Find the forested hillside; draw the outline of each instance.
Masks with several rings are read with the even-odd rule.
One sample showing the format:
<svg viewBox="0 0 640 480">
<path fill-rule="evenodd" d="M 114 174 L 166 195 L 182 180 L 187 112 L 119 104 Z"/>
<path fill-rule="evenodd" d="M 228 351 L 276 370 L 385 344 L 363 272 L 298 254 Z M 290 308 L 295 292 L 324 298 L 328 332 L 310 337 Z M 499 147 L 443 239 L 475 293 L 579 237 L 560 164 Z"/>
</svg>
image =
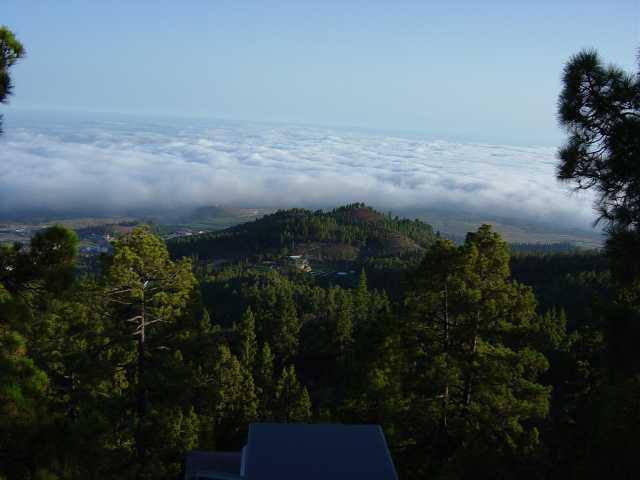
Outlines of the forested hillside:
<svg viewBox="0 0 640 480">
<path fill-rule="evenodd" d="M 330 260 L 353 259 L 384 256 L 400 256 L 420 251 L 434 241 L 435 235 L 430 225 L 418 220 L 408 220 L 384 215 L 363 204 L 351 204 L 327 212 L 298 209 L 280 211 L 257 220 L 218 232 L 177 239 L 170 242 L 169 249 L 175 257 L 196 255 L 199 259 L 246 259 L 252 257 L 271 258 L 283 255 L 303 253 L 318 258 Z"/>
<path fill-rule="evenodd" d="M 403 261 L 385 283 L 397 291 L 393 300 L 383 289 L 371 288 L 364 267 L 352 288 L 322 284 L 308 274 L 286 274 L 240 261 L 213 268 L 199 268 L 187 256 L 173 262 L 161 240 L 141 228 L 115 242 L 113 254 L 104 257 L 97 271 L 73 279 L 76 236 L 59 226 L 35 236 L 29 251 L 4 246 L 1 252 L 2 378 L 2 435 L 0 466 L 6 478 L 176 478 L 185 452 L 192 448 L 228 450 L 241 448 L 249 421 L 378 423 L 383 426 L 401 478 L 450 477 L 569 478 L 598 470 L 608 450 L 612 430 L 620 437 L 620 462 L 634 462 L 623 439 L 633 437 L 633 416 L 612 417 L 611 404 L 631 413 L 631 397 L 608 390 L 607 381 L 622 352 L 610 353 L 612 337 L 605 320 L 621 311 L 612 301 L 609 275 L 601 254 L 509 255 L 509 249 L 487 225 L 469 236 L 461 247 L 441 239 L 425 240 L 417 263 Z M 298 224 L 286 215 L 289 231 L 302 231 L 312 215 L 300 215 Z M 349 213 L 351 209 L 332 211 L 330 218 Z M 394 225 L 413 225 L 406 221 L 392 220 Z M 521 283 L 511 279 L 510 266 Z"/>
</svg>

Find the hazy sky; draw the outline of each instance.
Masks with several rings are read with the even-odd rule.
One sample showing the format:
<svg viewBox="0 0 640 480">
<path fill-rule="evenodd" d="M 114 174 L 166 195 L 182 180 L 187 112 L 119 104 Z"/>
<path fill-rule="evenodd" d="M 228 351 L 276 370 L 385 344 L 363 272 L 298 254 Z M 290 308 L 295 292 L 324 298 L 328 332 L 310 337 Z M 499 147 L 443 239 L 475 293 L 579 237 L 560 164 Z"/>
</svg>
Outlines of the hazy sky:
<svg viewBox="0 0 640 480">
<path fill-rule="evenodd" d="M 2 0 L 0 23 L 8 25 L 25 45 L 29 56 L 14 69 L 15 91 L 11 108 L 3 108 L 8 115 L 13 108 L 80 110 L 156 114 L 378 128 L 390 131 L 415 131 L 458 140 L 553 146 L 563 139 L 554 117 L 562 67 L 570 56 L 585 47 L 596 47 L 605 59 L 629 69 L 635 68 L 635 54 L 640 42 L 640 5 L 638 0 L 487 1 L 319 0 L 315 1 L 169 0 Z"/>
</svg>

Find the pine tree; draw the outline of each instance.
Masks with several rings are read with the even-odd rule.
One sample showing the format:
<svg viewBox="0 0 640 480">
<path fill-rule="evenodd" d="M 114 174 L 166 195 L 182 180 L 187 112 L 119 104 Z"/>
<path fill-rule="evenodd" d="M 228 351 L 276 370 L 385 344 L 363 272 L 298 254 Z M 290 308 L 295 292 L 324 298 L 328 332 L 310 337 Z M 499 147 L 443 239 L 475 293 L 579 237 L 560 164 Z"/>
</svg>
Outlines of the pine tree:
<svg viewBox="0 0 640 480">
<path fill-rule="evenodd" d="M 258 410 L 260 419 L 264 421 L 271 418 L 274 393 L 274 359 L 269 344 L 265 342 L 257 355 L 254 370 L 254 375 L 259 402 L 259 406 Z"/>
<path fill-rule="evenodd" d="M 297 315 L 296 308 L 291 292 L 289 288 L 281 287 L 277 292 L 273 330 L 272 341 L 275 358 L 280 362 L 284 363 L 290 360 L 297 354 L 299 345 L 299 335 L 301 326 Z"/>
<path fill-rule="evenodd" d="M 358 286 L 354 293 L 353 299 L 354 311 L 354 324 L 358 327 L 367 321 L 369 313 L 369 293 L 366 273 L 364 268 L 360 271 Z"/>
<path fill-rule="evenodd" d="M 8 478 L 28 478 L 34 474 L 35 465 L 38 461 L 42 475 L 51 473 L 49 467 L 58 460 L 55 448 L 44 449 L 51 439 L 49 435 L 64 419 L 57 407 L 64 404 L 65 397 L 57 398 L 58 388 L 66 373 L 64 365 L 69 352 L 64 349 L 56 350 L 45 348 L 52 343 L 67 347 L 65 338 L 55 338 L 57 332 L 50 330 L 50 311 L 58 300 L 67 296 L 73 280 L 78 241 L 76 234 L 60 226 L 53 226 L 40 232 L 32 238 L 29 250 L 18 245 L 8 246 L 0 245 L 0 433 L 0 477 L 6 474 Z M 65 435 L 58 435 L 60 442 L 65 441 Z"/>
<path fill-rule="evenodd" d="M 635 285 L 635 291 L 640 281 L 640 177 L 636 169 L 640 152 L 640 79 L 637 74 L 627 73 L 614 66 L 605 66 L 596 51 L 585 50 L 572 57 L 565 67 L 563 78 L 563 89 L 559 99 L 559 117 L 569 136 L 565 145 L 560 151 L 557 175 L 559 179 L 571 183 L 579 190 L 593 190 L 596 194 L 596 207 L 601 219 L 607 222 L 607 252 L 612 262 L 612 270 L 617 281 L 627 285 Z"/>
<path fill-rule="evenodd" d="M 240 337 L 239 356 L 240 361 L 244 368 L 249 371 L 253 371 L 253 367 L 255 362 L 258 348 L 255 327 L 255 317 L 250 307 L 248 307 L 242 317 L 238 328 L 238 332 Z"/>
<path fill-rule="evenodd" d="M 414 281 L 414 292 L 407 300 L 410 321 L 408 330 L 404 335 L 411 356 L 408 387 L 413 396 L 412 402 L 418 418 L 426 420 L 415 432 L 424 442 L 433 443 L 438 456 L 459 463 L 445 463 L 446 467 L 477 469 L 481 465 L 489 465 L 488 458 L 525 452 L 537 442 L 538 432 L 529 422 L 547 415 L 549 390 L 537 381 L 548 366 L 545 356 L 528 346 L 528 338 L 534 334 L 536 318 L 534 297 L 530 289 L 509 280 L 507 245 L 485 224 L 477 232 L 469 234 L 463 246 L 457 247 L 446 241 L 437 241 L 427 253 Z M 484 445 L 493 445 L 491 450 L 484 449 Z"/>
<path fill-rule="evenodd" d="M 539 315 L 533 327 L 535 331 L 536 337 L 531 339 L 531 343 L 538 350 L 546 354 L 553 352 L 561 348 L 565 342 L 566 338 L 567 318 L 563 308 L 558 311 L 554 308 Z"/>
<path fill-rule="evenodd" d="M 250 372 L 245 370 L 238 359 L 231 352 L 227 344 L 219 344 L 216 356 L 216 363 L 210 385 L 214 420 L 214 431 L 216 439 L 216 444 L 228 445 L 240 442 L 248 423 L 256 419 L 258 412 L 258 404 L 253 377 Z"/>
<path fill-rule="evenodd" d="M 334 341 L 337 351 L 340 356 L 344 356 L 347 350 L 351 347 L 353 339 L 353 310 L 351 293 L 342 289 L 337 289 L 336 296 L 336 309 L 334 323 L 335 332 Z"/>
<path fill-rule="evenodd" d="M 47 390 L 50 380 L 44 371 L 29 356 L 28 343 L 24 336 L 0 322 L 0 451 L 3 457 L 0 461 L 0 478 L 28 478 L 30 474 L 29 468 L 39 455 L 31 449 L 35 444 L 39 447 L 46 445 L 40 442 L 40 434 L 53 423 L 47 417 L 48 398 Z"/>
<path fill-rule="evenodd" d="M 103 290 L 96 296 L 105 308 L 104 312 L 111 321 L 111 332 L 117 338 L 136 338 L 136 350 L 128 350 L 136 374 L 127 380 L 136 387 L 136 452 L 139 471 L 144 473 L 147 457 L 147 429 L 151 427 L 149 423 L 149 381 L 153 373 L 151 357 L 153 349 L 161 347 L 165 335 L 187 309 L 196 283 L 189 260 L 171 261 L 164 242 L 144 228 L 137 228 L 129 235 L 115 243 L 113 255 L 106 260 Z M 130 343 L 121 344 L 126 350 Z"/>
<path fill-rule="evenodd" d="M 274 418 L 278 421 L 287 423 L 308 421 L 311 416 L 311 401 L 307 389 L 300 384 L 297 378 L 294 366 L 290 365 L 282 370 L 281 375 L 276 384 L 275 395 Z"/>
<path fill-rule="evenodd" d="M 16 38 L 12 31 L 4 26 L 0 26 L 0 103 L 7 103 L 7 98 L 12 92 L 12 84 L 9 69 L 17 63 L 25 54 L 25 50 L 22 44 Z M 2 133 L 2 117 L 0 114 L 0 133 Z"/>
<path fill-rule="evenodd" d="M 192 450 L 198 446 L 198 434 L 200 427 L 200 419 L 191 407 L 184 409 L 178 405 L 172 405 L 161 409 L 153 409 L 150 414 L 152 419 L 150 423 L 152 426 L 148 434 L 153 438 L 153 448 L 149 453 L 147 473 L 150 478 L 177 478 L 181 472 L 185 452 Z"/>
</svg>

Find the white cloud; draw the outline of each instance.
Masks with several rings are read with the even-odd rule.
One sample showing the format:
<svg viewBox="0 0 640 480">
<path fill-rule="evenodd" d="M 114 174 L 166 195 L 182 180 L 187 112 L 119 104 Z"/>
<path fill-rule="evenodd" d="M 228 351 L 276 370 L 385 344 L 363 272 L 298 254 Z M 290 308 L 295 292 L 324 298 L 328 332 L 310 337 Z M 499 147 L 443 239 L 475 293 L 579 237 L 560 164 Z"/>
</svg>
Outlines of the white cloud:
<svg viewBox="0 0 640 480">
<path fill-rule="evenodd" d="M 543 220 L 568 226 L 588 227 L 594 219 L 590 196 L 577 196 L 554 179 L 555 149 L 543 147 L 521 147 L 429 141 L 307 127 L 226 124 L 192 127 L 126 122 L 94 122 L 86 125 L 55 124 L 9 130 L 0 141 L 0 213 L 45 209 L 84 209 L 97 212 L 224 204 L 260 207 L 287 206 L 327 207 L 353 201 L 363 201 L 384 209 L 407 207 L 459 209 L 531 220 Z"/>
</svg>

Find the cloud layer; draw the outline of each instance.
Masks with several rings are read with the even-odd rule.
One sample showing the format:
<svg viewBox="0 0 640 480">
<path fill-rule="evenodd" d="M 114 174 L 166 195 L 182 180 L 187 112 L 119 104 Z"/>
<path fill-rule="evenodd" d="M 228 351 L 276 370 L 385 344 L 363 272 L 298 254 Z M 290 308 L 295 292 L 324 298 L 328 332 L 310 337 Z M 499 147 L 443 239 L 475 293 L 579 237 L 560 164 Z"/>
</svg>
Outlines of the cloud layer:
<svg viewBox="0 0 640 480">
<path fill-rule="evenodd" d="M 452 143 L 348 132 L 312 127 L 239 124 L 194 125 L 124 121 L 103 121 L 84 123 L 60 121 L 9 129 L 0 141 L 0 215 L 18 211 L 67 210 L 101 213 L 125 212 L 218 204 L 258 207 L 328 207 L 348 202 L 363 201 L 383 209 L 418 207 L 459 210 L 588 228 L 593 221 L 590 197 L 573 194 L 554 178 L 555 150 L 551 148 Z"/>
</svg>

